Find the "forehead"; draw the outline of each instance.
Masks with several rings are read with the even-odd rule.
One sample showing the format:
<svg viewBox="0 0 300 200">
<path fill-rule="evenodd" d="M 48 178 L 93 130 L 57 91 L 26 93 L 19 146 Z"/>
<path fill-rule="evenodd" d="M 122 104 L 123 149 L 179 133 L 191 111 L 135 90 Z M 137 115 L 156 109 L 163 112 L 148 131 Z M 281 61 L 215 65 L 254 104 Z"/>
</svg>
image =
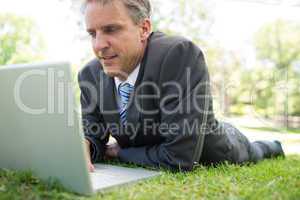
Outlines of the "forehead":
<svg viewBox="0 0 300 200">
<path fill-rule="evenodd" d="M 87 4 L 85 12 L 85 19 L 87 28 L 96 28 L 100 26 L 104 26 L 107 24 L 132 22 L 131 18 L 130 17 L 126 8 L 121 1 L 114 0 L 104 5 L 98 2 L 94 1 Z"/>
</svg>

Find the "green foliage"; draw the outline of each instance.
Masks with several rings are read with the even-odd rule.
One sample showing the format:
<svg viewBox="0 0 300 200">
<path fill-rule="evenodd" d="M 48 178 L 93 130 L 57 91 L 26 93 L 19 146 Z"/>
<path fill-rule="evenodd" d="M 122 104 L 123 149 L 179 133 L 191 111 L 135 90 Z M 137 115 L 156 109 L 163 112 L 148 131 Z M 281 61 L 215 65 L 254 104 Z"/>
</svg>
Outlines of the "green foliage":
<svg viewBox="0 0 300 200">
<path fill-rule="evenodd" d="M 215 100 L 214 103 L 214 107 L 216 112 L 220 112 L 220 115 L 228 115 L 230 112 L 230 105 L 238 103 L 238 99 L 240 96 L 240 86 L 242 69 L 241 65 L 241 61 L 239 57 L 235 54 L 233 52 L 227 51 L 221 47 L 217 45 L 211 43 L 206 50 L 206 59 L 208 64 L 208 68 L 210 73 L 212 88 L 212 92 Z"/>
<path fill-rule="evenodd" d="M 180 35 L 189 38 L 198 44 L 206 44 L 206 36 L 213 22 L 213 18 L 208 11 L 212 5 L 206 1 L 202 0 L 195 1 L 191 0 L 187 0 L 173 1 L 171 4 L 170 1 L 153 0 L 152 4 L 154 8 L 154 13 L 152 19 L 153 29 L 162 31 L 168 34 L 176 35 Z"/>
<path fill-rule="evenodd" d="M 296 71 L 290 75 L 289 86 L 289 90 L 290 92 L 288 102 L 289 100 L 290 113 L 291 115 L 296 116 L 300 116 L 300 73 Z"/>
<path fill-rule="evenodd" d="M 256 105 L 258 109 L 264 109 L 265 111 L 273 105 L 272 114 L 290 115 L 300 115 L 300 95 L 299 86 L 300 88 L 299 74 L 295 67 L 295 63 L 300 60 L 300 23 L 293 22 L 289 21 L 278 20 L 265 25 L 255 34 L 255 45 L 258 59 L 264 61 L 264 64 L 271 64 L 271 68 L 265 68 L 255 75 L 261 80 L 265 80 L 264 89 L 258 92 L 257 97 L 258 101 Z M 270 74 L 273 75 L 273 79 L 266 79 L 266 77 L 270 77 Z M 275 110 L 275 109 L 279 107 L 283 108 Z M 277 89 L 281 86 L 281 90 Z M 264 75 L 260 74 L 264 72 Z"/>
<path fill-rule="evenodd" d="M 239 116 L 246 115 L 247 113 L 245 110 L 246 106 L 244 104 L 240 103 L 233 103 L 230 107 L 230 114 L 233 114 L 235 116 Z"/>
<path fill-rule="evenodd" d="M 16 16 L 12 14 L 0 14 L 0 65 L 21 63 L 35 61 L 41 59 L 41 52 L 44 46 L 41 37 L 36 28 L 33 20 L 29 18 L 22 17 Z"/>
<path fill-rule="evenodd" d="M 37 179 L 31 175 L 26 177 L 21 173 L 0 170 L 0 199 L 120 199 L 124 200 L 129 199 L 188 199 L 281 199 L 299 199 L 300 195 L 300 171 L 299 167 L 300 163 L 300 156 L 289 156 L 285 159 L 281 158 L 263 161 L 255 165 L 252 164 L 243 166 L 227 164 L 223 164 L 216 167 L 209 167 L 199 166 L 194 171 L 187 173 L 171 173 L 164 170 L 161 176 L 131 185 L 119 187 L 105 193 L 100 193 L 92 197 L 83 197 L 77 196 L 62 189 L 58 184 L 50 185 Z"/>
<path fill-rule="evenodd" d="M 255 43 L 258 59 L 265 59 L 273 63 L 278 69 L 285 68 L 289 68 L 294 61 L 300 59 L 300 45 L 299 47 L 300 41 L 300 24 L 295 22 L 285 21 L 279 19 L 262 27 L 256 34 L 255 39 Z"/>
</svg>

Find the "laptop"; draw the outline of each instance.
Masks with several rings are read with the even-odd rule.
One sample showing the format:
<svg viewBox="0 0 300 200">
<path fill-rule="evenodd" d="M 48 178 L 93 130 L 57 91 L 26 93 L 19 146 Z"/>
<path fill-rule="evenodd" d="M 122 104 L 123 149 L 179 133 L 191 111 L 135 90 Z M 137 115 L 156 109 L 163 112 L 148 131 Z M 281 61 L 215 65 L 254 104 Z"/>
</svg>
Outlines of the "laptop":
<svg viewBox="0 0 300 200">
<path fill-rule="evenodd" d="M 89 172 L 86 164 L 87 160 L 85 150 L 84 137 L 80 119 L 80 107 L 76 105 L 74 92 L 73 88 L 75 84 L 72 80 L 70 63 L 65 62 L 58 62 L 54 63 L 40 63 L 36 64 L 4 66 L 0 67 L 0 92 L 1 96 L 0 105 L 0 168 L 16 170 L 29 170 L 42 179 L 47 180 L 52 179 L 57 180 L 67 189 L 79 194 L 90 195 L 98 191 L 103 191 L 119 185 L 130 183 L 159 175 L 159 172 L 140 168 L 131 168 L 102 164 L 95 164 L 95 172 L 91 173 Z"/>
</svg>

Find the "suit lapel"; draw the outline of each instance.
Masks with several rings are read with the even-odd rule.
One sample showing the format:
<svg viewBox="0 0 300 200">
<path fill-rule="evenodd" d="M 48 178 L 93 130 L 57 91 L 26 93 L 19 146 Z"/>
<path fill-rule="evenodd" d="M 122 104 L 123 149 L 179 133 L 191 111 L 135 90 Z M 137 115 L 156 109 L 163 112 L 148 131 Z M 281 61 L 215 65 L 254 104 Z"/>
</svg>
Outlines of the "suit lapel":
<svg viewBox="0 0 300 200">
<path fill-rule="evenodd" d="M 104 103 L 100 106 L 100 107 L 105 123 L 111 134 L 118 142 L 121 147 L 123 148 L 128 147 L 129 143 L 129 139 L 127 135 L 125 134 L 123 125 L 121 123 L 120 117 L 119 110 L 116 99 L 116 91 L 115 86 L 114 79 L 106 76 L 106 77 L 101 79 L 104 81 L 100 81 L 100 91 L 104 91 L 99 93 L 101 94 L 100 101 Z"/>
<path fill-rule="evenodd" d="M 103 76 L 103 77 L 100 79 L 104 81 L 100 81 L 100 110 L 106 123 L 109 124 L 119 124 L 120 122 L 119 110 L 117 105 L 115 91 L 115 84 L 113 78 Z"/>
<path fill-rule="evenodd" d="M 127 123 L 130 123 L 134 125 L 137 125 L 139 121 L 140 116 L 142 113 L 137 109 L 139 108 L 137 107 L 142 108 L 141 102 L 138 96 L 142 94 L 142 89 L 143 88 L 139 89 L 139 93 L 137 93 L 137 90 L 136 90 L 142 82 L 144 75 L 144 71 L 147 58 L 147 48 L 146 50 L 143 59 L 142 59 L 138 75 L 134 86 L 134 91 L 132 95 L 131 93 L 131 98 L 129 104 L 127 108 Z"/>
</svg>

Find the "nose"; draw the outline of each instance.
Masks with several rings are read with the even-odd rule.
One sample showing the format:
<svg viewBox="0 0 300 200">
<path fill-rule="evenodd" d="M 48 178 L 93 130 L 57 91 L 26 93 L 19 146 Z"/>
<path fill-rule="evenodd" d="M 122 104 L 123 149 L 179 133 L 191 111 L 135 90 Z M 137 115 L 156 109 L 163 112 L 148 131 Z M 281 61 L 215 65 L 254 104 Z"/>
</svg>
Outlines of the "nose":
<svg viewBox="0 0 300 200">
<path fill-rule="evenodd" d="M 104 35 L 97 33 L 93 43 L 93 47 L 96 52 L 101 52 L 109 47 L 109 42 L 107 38 L 107 37 L 104 36 Z"/>
</svg>

